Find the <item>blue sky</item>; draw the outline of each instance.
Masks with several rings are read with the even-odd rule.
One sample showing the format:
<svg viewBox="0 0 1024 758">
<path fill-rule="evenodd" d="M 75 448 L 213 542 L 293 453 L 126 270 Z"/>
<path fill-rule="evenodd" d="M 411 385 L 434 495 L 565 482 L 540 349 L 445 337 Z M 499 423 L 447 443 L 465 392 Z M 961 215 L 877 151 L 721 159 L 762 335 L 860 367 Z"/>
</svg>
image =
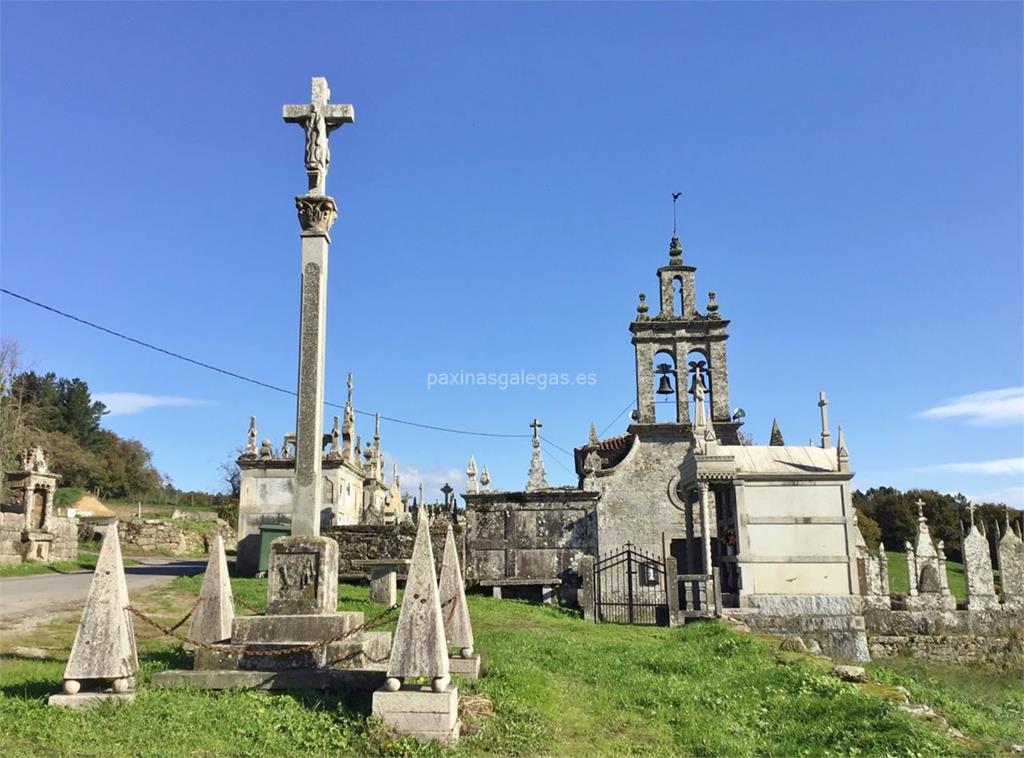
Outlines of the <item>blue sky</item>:
<svg viewBox="0 0 1024 758">
<path fill-rule="evenodd" d="M 591 420 L 604 429 L 633 398 L 634 368 L 628 329 L 639 290 L 653 295 L 671 231 L 671 191 L 680 190 L 679 225 L 686 261 L 698 266 L 699 303 L 714 288 L 729 327 L 730 400 L 747 411 L 747 431 L 765 444 L 773 416 L 790 443 L 818 433 L 817 391 L 828 390 L 831 421 L 844 424 L 858 486 L 928 487 L 1024 503 L 1024 353 L 1022 349 L 1022 7 L 1021 3 L 689 4 L 8 4 L 2 7 L 2 286 L 177 352 L 280 386 L 295 386 L 298 242 L 292 197 L 304 189 L 301 130 L 280 120 L 280 105 L 308 101 L 310 75 L 328 77 L 334 101 L 355 104 L 357 122 L 333 134 L 329 188 L 342 209 L 333 233 L 328 301 L 327 398 L 343 403 L 346 371 L 355 372 L 357 408 L 435 425 L 516 435 L 537 415 L 546 438 L 567 450 L 584 441 Z M 249 414 L 276 444 L 295 422 L 292 399 L 138 348 L 3 296 L 2 333 L 19 341 L 25 367 L 84 378 L 96 394 L 122 393 L 104 424 L 147 444 L 159 468 L 183 488 L 217 487 L 217 464 L 243 442 Z M 465 437 L 385 423 L 382 443 L 411 486 L 461 480 L 469 454 L 488 466 L 495 486 L 514 489 L 526 483 L 528 439 Z M 593 385 L 545 388 L 427 387 L 429 374 L 458 371 L 594 373 Z M 569 458 L 546 445 L 549 480 L 570 483 Z M 359 432 L 372 435 L 372 421 L 360 416 Z M 625 415 L 607 433 L 624 431 Z"/>
</svg>

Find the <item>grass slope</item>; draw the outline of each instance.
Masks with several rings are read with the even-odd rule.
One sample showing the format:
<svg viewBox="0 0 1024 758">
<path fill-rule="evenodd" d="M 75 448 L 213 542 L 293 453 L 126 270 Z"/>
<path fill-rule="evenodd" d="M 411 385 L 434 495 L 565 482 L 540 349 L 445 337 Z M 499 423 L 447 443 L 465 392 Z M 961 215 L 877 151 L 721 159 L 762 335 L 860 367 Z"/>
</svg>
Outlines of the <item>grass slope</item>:
<svg viewBox="0 0 1024 758">
<path fill-rule="evenodd" d="M 165 691 L 143 688 L 132 706 L 76 712 L 47 708 L 43 698 L 57 688 L 64 665 L 58 660 L 30 661 L 7 657 L 0 662 L 0 753 L 20 756 L 343 755 L 755 755 L 938 755 L 998 753 L 1000 739 L 1024 740 L 1020 719 L 996 734 L 985 723 L 1021 714 L 1021 692 L 992 686 L 987 704 L 976 704 L 969 694 L 956 694 L 956 681 L 929 680 L 916 671 L 873 667 L 875 674 L 956 707 L 944 715 L 972 741 L 955 741 L 902 711 L 885 696 L 889 685 L 873 685 L 873 693 L 827 676 L 825 662 L 778 652 L 771 644 L 716 623 L 699 623 L 676 629 L 591 625 L 557 608 L 472 596 L 469 600 L 479 647 L 485 659 L 485 677 L 459 683 L 461 696 L 482 695 L 493 701 L 494 716 L 481 720 L 465 717 L 466 735 L 455 750 L 390 738 L 377 722 L 367 718 L 368 703 L 304 693 Z M 132 601 L 168 622 L 188 609 L 200 583 L 192 577 Z M 137 623 L 143 683 L 156 670 L 187 665 L 188 655 L 164 639 L 147 638 L 153 630 Z M 368 602 L 366 587 L 340 586 L 340 607 L 377 614 L 381 607 Z M 262 609 L 266 583 L 259 580 L 233 580 L 237 597 Z M 67 647 L 75 624 L 65 620 L 40 631 L 36 636 Z"/>
</svg>

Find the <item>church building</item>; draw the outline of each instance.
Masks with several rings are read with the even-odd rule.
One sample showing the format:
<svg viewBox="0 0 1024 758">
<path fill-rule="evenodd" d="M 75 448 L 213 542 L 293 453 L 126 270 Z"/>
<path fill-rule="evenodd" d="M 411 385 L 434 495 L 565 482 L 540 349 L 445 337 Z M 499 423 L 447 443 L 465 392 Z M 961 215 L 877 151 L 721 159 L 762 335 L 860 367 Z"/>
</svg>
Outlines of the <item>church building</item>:
<svg viewBox="0 0 1024 758">
<path fill-rule="evenodd" d="M 625 433 L 600 440 L 592 426 L 588 441 L 574 450 L 578 487 L 536 487 L 541 448 L 535 433 L 529 484 L 523 492 L 477 492 L 474 484 L 467 488 L 467 540 L 469 571 L 484 585 L 559 587 L 569 599 L 587 582 L 581 558 L 596 560 L 598 581 L 602 558 L 632 553 L 670 595 L 677 583 L 653 576 L 657 572 L 693 577 L 701 592 L 693 595 L 689 582 L 679 581 L 679 610 L 721 612 L 721 607 L 756 607 L 761 596 L 850 596 L 859 594 L 849 460 L 841 429 L 834 447 L 828 430 L 824 392 L 819 400 L 822 423 L 820 444 L 786 445 L 776 425 L 768 445 L 753 445 L 740 433 L 745 413 L 730 406 L 727 360 L 728 322 L 722 315 L 713 290 L 700 308 L 696 294 L 696 267 L 684 263 L 681 242 L 673 235 L 666 264 L 658 268 L 657 312 L 653 312 L 642 293 L 630 329 L 635 358 L 636 406 Z M 674 596 L 666 605 L 676 608 Z"/>
</svg>

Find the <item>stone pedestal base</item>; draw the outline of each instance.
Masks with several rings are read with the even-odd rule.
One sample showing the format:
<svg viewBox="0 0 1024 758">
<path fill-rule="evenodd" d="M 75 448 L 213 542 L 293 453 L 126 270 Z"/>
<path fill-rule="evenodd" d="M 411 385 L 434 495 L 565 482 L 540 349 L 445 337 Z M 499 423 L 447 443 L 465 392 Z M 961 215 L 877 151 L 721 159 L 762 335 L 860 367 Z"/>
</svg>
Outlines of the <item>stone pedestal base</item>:
<svg viewBox="0 0 1024 758">
<path fill-rule="evenodd" d="M 267 616 L 286 615 L 332 614 L 337 611 L 338 561 L 338 546 L 336 541 L 327 537 L 299 536 L 279 537 L 271 543 L 268 573 L 268 591 Z"/>
<path fill-rule="evenodd" d="M 370 572 L 370 600 L 390 606 L 397 605 L 397 572 L 392 569 L 388 570 L 373 568 Z"/>
<path fill-rule="evenodd" d="M 449 657 L 449 670 L 450 674 L 469 679 L 474 679 L 479 678 L 480 670 L 480 656 L 478 653 L 466 658 L 457 655 Z"/>
<path fill-rule="evenodd" d="M 347 611 L 324 614 L 298 614 L 236 617 L 233 622 L 231 640 L 231 644 L 254 644 L 307 643 L 316 642 L 343 634 L 364 623 L 364 613 Z"/>
<path fill-rule="evenodd" d="M 460 725 L 458 718 L 458 698 L 457 687 L 450 685 L 445 692 L 433 692 L 429 686 L 404 685 L 398 690 L 393 692 L 382 688 L 373 693 L 372 715 L 379 718 L 397 734 L 415 737 L 424 742 L 435 740 L 448 745 L 456 743 L 459 737 Z"/>
<path fill-rule="evenodd" d="M 107 692 L 81 692 L 74 694 L 67 694 L 63 693 L 51 695 L 48 699 L 48 705 L 74 709 L 78 709 L 92 707 L 105 702 L 127 703 L 132 702 L 135 696 L 135 692 L 119 693 Z"/>
</svg>

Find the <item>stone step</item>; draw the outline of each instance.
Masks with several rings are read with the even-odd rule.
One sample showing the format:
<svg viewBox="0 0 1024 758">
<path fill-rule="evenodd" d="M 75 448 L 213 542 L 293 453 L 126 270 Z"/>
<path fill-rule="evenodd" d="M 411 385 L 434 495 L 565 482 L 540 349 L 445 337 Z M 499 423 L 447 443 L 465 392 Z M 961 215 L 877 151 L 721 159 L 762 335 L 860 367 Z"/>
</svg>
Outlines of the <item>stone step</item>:
<svg viewBox="0 0 1024 758">
<path fill-rule="evenodd" d="M 369 666 L 385 664 L 389 661 L 391 646 L 391 632 L 364 632 L 351 638 L 330 644 L 327 648 L 325 666 L 338 669 L 365 668 Z"/>
<path fill-rule="evenodd" d="M 191 687 L 216 690 L 230 689 L 238 687 L 277 690 L 297 690 L 308 689 L 371 692 L 383 686 L 386 678 L 384 667 L 377 669 L 299 669 L 279 671 L 256 670 L 252 671 L 222 670 L 171 670 L 154 673 L 151 678 L 151 686 L 163 688 Z"/>
<path fill-rule="evenodd" d="M 343 634 L 365 622 L 363 612 L 344 611 L 331 614 L 245 616 L 234 618 L 231 640 L 233 644 L 295 644 L 310 643 L 325 640 Z"/>
</svg>

